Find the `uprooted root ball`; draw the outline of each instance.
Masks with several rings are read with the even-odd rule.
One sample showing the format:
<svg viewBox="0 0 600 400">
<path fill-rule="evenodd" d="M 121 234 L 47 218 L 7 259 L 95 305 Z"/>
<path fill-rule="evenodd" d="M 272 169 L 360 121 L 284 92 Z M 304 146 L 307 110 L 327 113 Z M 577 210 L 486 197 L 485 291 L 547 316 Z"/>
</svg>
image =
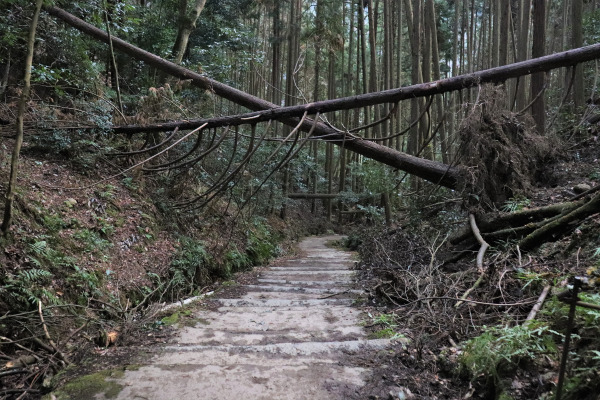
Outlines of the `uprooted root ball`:
<svg viewBox="0 0 600 400">
<path fill-rule="evenodd" d="M 508 111 L 505 88 L 501 86 L 482 86 L 478 100 L 471 108 L 462 123 L 459 131 L 460 143 L 458 154 L 460 161 L 470 174 L 465 192 L 471 194 L 467 202 L 469 207 L 480 207 L 486 210 L 492 209 L 514 196 L 527 194 L 535 182 L 536 170 L 540 168 L 543 162 L 551 158 L 551 141 L 535 132 L 535 128 L 531 118 Z"/>
</svg>

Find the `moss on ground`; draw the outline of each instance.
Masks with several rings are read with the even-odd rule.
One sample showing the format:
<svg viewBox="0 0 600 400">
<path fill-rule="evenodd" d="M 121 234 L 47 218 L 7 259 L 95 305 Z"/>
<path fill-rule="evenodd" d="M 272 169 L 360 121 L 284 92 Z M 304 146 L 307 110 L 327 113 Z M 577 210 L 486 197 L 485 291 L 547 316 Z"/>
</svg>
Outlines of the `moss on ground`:
<svg viewBox="0 0 600 400">
<path fill-rule="evenodd" d="M 92 398 L 96 395 L 102 393 L 106 399 L 111 399 L 116 398 L 123 388 L 123 385 L 119 384 L 111 379 L 118 379 L 124 376 L 125 369 L 113 369 L 98 372 L 90 375 L 83 376 L 69 382 L 64 386 L 58 390 L 44 397 L 43 400 L 48 400 L 52 398 L 59 400 L 86 400 Z"/>
</svg>

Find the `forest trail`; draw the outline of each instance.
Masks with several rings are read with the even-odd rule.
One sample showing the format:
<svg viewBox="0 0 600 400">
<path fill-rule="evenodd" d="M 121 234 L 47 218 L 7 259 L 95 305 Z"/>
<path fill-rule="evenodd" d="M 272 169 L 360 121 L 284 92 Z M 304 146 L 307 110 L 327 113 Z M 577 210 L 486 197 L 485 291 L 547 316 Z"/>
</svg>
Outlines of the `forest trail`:
<svg viewBox="0 0 600 400">
<path fill-rule="evenodd" d="M 328 247 L 326 242 L 342 238 L 338 236 L 305 238 L 300 244 L 300 257 L 265 268 L 253 284 L 239 286 L 235 296 L 217 296 L 209 302 L 209 308 L 195 311 L 196 326 L 182 328 L 173 342 L 167 345 L 145 365 L 127 371 L 114 382 L 122 388 L 116 399 L 307 399 L 349 399 L 363 385 L 370 372 L 367 368 L 353 364 L 351 355 L 362 351 L 383 348 L 389 343 L 387 339 L 369 340 L 360 324 L 360 310 L 352 306 L 360 291 L 353 289 L 352 253 Z"/>
</svg>

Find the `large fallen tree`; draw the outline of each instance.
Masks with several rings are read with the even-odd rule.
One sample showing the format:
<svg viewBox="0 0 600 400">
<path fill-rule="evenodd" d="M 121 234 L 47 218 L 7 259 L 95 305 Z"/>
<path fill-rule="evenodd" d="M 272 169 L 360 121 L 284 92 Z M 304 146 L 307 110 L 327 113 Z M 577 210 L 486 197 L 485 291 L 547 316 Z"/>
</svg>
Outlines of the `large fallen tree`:
<svg viewBox="0 0 600 400">
<path fill-rule="evenodd" d="M 274 120 L 296 127 L 317 137 L 372 159 L 440 185 L 454 189 L 465 187 L 466 181 L 462 168 L 412 156 L 361 138 L 350 136 L 345 132 L 305 117 L 309 115 L 388 103 L 396 103 L 405 99 L 427 96 L 473 87 L 485 83 L 500 83 L 507 79 L 567 66 L 600 58 L 600 44 L 593 45 L 522 62 L 432 82 L 378 92 L 287 107 L 281 107 L 182 67 L 141 49 L 115 37 L 111 37 L 104 31 L 57 7 L 45 7 L 47 12 L 83 32 L 108 44 L 111 40 L 114 48 L 180 79 L 189 80 L 194 85 L 249 109 L 249 113 L 241 115 L 158 124 L 150 126 L 130 126 L 116 127 L 115 131 L 126 133 L 214 127 L 248 124 Z M 514 235 L 525 238 L 522 242 L 523 248 L 532 249 L 545 240 L 558 237 L 557 233 L 564 224 L 571 224 L 599 211 L 599 196 L 590 200 L 555 206 L 541 210 L 525 218 L 520 213 L 480 222 L 482 236 L 491 240 Z M 455 238 L 454 242 L 461 242 L 466 238 L 464 233 Z"/>
<path fill-rule="evenodd" d="M 157 125 L 153 127 L 118 127 L 121 132 L 132 132 L 137 129 L 151 130 L 186 129 L 192 129 L 207 123 L 214 126 L 232 125 L 270 120 L 278 120 L 291 126 L 295 126 L 299 123 L 298 117 L 306 113 L 311 114 L 343 110 L 386 103 L 396 103 L 402 100 L 417 97 L 428 96 L 471 87 L 487 82 L 498 83 L 507 79 L 575 64 L 600 58 L 600 44 L 585 47 L 535 59 L 428 83 L 337 99 L 328 100 L 290 107 L 281 107 L 175 64 L 117 38 L 57 7 L 46 7 L 46 11 L 77 29 L 105 43 L 112 41 L 114 48 L 180 79 L 189 80 L 196 86 L 202 88 L 255 112 L 243 115 Z M 462 187 L 464 183 L 460 168 L 433 161 L 415 157 L 369 141 L 350 137 L 344 132 L 319 122 L 314 126 L 313 121 L 307 118 L 299 129 L 309 132 L 313 128 L 313 135 L 357 153 L 437 184 L 454 189 Z"/>
<path fill-rule="evenodd" d="M 104 31 L 92 25 L 57 7 L 45 7 L 48 13 L 62 20 L 77 29 L 107 44 L 111 39 L 114 48 L 173 76 L 185 80 L 190 80 L 193 85 L 212 92 L 219 96 L 252 110 L 266 110 L 278 108 L 277 105 L 224 84 L 197 73 L 166 60 L 115 37 L 111 37 Z M 462 180 L 460 169 L 438 162 L 415 157 L 366 140 L 347 140 L 345 133 L 318 122 L 313 128 L 314 122 L 307 118 L 300 128 L 307 132 L 313 129 L 313 136 L 324 136 L 326 140 L 367 157 L 435 183 L 450 188 L 460 188 Z M 279 120 L 287 125 L 294 126 L 298 125 L 299 119 L 295 118 L 284 118 Z"/>
</svg>

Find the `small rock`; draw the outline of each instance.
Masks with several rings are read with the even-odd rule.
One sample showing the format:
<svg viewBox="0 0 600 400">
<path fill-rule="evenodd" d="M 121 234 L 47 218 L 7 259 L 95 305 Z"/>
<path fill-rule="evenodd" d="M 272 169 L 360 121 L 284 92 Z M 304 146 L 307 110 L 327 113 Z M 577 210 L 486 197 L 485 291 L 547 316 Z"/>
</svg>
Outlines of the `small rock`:
<svg viewBox="0 0 600 400">
<path fill-rule="evenodd" d="M 77 204 L 77 200 L 76 200 L 73 198 L 68 198 L 68 199 L 64 201 L 64 203 L 68 208 L 72 208 L 73 206 Z"/>
<path fill-rule="evenodd" d="M 582 183 L 575 185 L 572 189 L 576 194 L 580 194 L 585 192 L 591 189 L 591 186 L 587 184 L 583 183 Z"/>
<path fill-rule="evenodd" d="M 410 389 L 403 387 L 398 387 L 391 390 L 390 390 L 388 398 L 390 400 L 411 400 L 415 398 L 414 394 L 410 391 Z"/>
</svg>

